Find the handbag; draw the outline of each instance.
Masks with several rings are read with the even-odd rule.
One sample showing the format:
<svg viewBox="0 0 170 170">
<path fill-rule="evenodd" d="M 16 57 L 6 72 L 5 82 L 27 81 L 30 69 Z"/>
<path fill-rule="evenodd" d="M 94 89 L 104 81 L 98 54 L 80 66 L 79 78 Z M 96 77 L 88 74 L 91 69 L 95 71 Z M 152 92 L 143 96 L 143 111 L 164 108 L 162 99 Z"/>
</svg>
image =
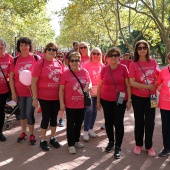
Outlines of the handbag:
<svg viewBox="0 0 170 170">
<path fill-rule="evenodd" d="M 12 95 L 11 90 L 9 84 L 9 82 L 8 82 L 4 72 L 1 67 L 0 65 L 0 68 L 5 80 L 8 88 L 9 90 L 8 95 L 8 99 L 6 100 L 11 101 L 12 99 Z"/>
<path fill-rule="evenodd" d="M 92 101 L 91 96 L 89 92 L 84 92 L 83 87 L 80 81 L 73 71 L 70 69 L 71 73 L 72 73 L 79 83 L 84 95 L 84 106 L 91 106 Z"/>
<path fill-rule="evenodd" d="M 158 104 L 157 99 L 157 95 L 155 94 L 151 95 L 150 93 L 150 89 L 149 91 L 150 99 L 150 107 L 152 108 L 156 108 Z M 148 85 L 148 82 L 145 74 L 140 64 L 137 62 L 137 63 L 141 69 L 144 75 L 147 85 Z"/>
</svg>

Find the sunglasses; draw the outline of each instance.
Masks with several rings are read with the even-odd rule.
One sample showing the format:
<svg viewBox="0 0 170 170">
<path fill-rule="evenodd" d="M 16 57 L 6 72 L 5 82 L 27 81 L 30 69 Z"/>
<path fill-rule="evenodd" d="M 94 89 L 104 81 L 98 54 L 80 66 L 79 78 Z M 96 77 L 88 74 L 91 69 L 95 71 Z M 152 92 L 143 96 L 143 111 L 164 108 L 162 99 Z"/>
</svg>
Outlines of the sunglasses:
<svg viewBox="0 0 170 170">
<path fill-rule="evenodd" d="M 63 56 L 55 56 L 58 58 L 63 58 Z"/>
<path fill-rule="evenodd" d="M 77 63 L 81 61 L 78 59 L 73 60 L 75 59 L 71 59 L 70 61 L 71 63 L 76 62 Z"/>
<path fill-rule="evenodd" d="M 87 46 L 83 46 L 85 47 L 78 47 L 81 49 L 87 49 Z"/>
<path fill-rule="evenodd" d="M 92 55 L 95 55 L 100 56 L 100 53 L 93 52 Z"/>
<path fill-rule="evenodd" d="M 110 54 L 109 57 L 119 57 L 121 55 L 117 54 Z"/>
<path fill-rule="evenodd" d="M 146 50 L 149 49 L 145 46 L 141 47 L 137 47 L 137 50 L 143 50 L 141 49 Z"/>
<path fill-rule="evenodd" d="M 57 50 L 53 48 L 48 48 L 47 51 L 51 51 L 56 52 Z"/>
<path fill-rule="evenodd" d="M 170 60 L 170 57 L 167 58 Z"/>
</svg>

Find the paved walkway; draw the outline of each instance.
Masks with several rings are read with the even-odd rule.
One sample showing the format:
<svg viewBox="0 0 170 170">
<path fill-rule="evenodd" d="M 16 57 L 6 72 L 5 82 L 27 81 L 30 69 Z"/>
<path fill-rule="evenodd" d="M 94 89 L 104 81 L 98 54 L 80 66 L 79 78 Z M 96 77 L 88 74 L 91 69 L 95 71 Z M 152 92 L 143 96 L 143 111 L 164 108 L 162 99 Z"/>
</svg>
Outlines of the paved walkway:
<svg viewBox="0 0 170 170">
<path fill-rule="evenodd" d="M 36 113 L 36 121 L 35 132 L 37 139 L 37 143 L 35 146 L 31 146 L 28 139 L 22 143 L 17 143 L 16 140 L 20 132 L 19 121 L 13 117 L 12 122 L 13 127 L 9 130 L 7 130 L 3 133 L 7 136 L 7 141 L 3 143 L 0 143 L 0 170 L 65 170 L 72 170 L 70 169 L 79 170 L 138 170 L 170 170 L 170 156 L 164 158 L 158 157 L 152 158 L 148 156 L 146 151 L 143 147 L 142 154 L 137 156 L 133 154 L 133 149 L 135 144 L 133 131 L 134 127 L 133 111 L 132 109 L 126 113 L 124 121 L 125 123 L 125 133 L 124 140 L 122 146 L 122 158 L 118 160 L 114 160 L 113 153 L 109 153 L 103 152 L 108 142 L 106 135 L 105 130 L 99 130 L 104 121 L 103 119 L 103 115 L 100 111 L 98 114 L 97 119 L 95 126 L 95 131 L 98 136 L 93 139 L 91 137 L 89 142 L 83 142 L 86 146 L 82 149 L 77 149 L 77 154 L 73 155 L 69 154 L 67 150 L 67 146 L 66 135 L 65 127 L 58 127 L 57 133 L 58 139 L 62 146 L 62 147 L 58 149 L 52 148 L 52 150 L 48 152 L 43 152 L 39 146 L 40 136 L 40 128 L 39 128 L 41 117 L 41 113 Z M 154 150 L 158 153 L 162 147 L 161 123 L 160 118 L 159 110 L 157 110 L 156 117 L 156 122 L 153 140 L 154 142 Z M 81 140 L 82 142 L 82 135 Z"/>
</svg>

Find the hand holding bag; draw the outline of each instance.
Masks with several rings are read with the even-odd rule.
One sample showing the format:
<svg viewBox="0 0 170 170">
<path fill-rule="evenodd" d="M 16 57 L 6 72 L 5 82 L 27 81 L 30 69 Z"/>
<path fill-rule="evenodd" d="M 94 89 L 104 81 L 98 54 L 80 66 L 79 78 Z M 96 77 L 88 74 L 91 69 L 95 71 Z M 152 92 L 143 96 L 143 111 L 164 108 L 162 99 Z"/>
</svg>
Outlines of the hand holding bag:
<svg viewBox="0 0 170 170">
<path fill-rule="evenodd" d="M 89 92 L 85 92 L 83 89 L 83 87 L 80 81 L 73 71 L 70 69 L 71 72 L 75 77 L 79 83 L 84 95 L 84 106 L 91 106 L 91 99 L 92 101 L 91 96 Z"/>
</svg>

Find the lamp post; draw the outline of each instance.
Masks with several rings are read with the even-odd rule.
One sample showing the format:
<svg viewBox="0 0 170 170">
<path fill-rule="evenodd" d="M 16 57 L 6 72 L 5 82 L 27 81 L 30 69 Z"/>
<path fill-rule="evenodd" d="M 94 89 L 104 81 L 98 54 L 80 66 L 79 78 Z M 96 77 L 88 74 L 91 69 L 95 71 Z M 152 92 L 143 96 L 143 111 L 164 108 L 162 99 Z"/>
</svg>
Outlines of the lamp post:
<svg viewBox="0 0 170 170">
<path fill-rule="evenodd" d="M 16 57 L 16 42 L 17 34 L 14 34 L 14 57 Z"/>
</svg>

